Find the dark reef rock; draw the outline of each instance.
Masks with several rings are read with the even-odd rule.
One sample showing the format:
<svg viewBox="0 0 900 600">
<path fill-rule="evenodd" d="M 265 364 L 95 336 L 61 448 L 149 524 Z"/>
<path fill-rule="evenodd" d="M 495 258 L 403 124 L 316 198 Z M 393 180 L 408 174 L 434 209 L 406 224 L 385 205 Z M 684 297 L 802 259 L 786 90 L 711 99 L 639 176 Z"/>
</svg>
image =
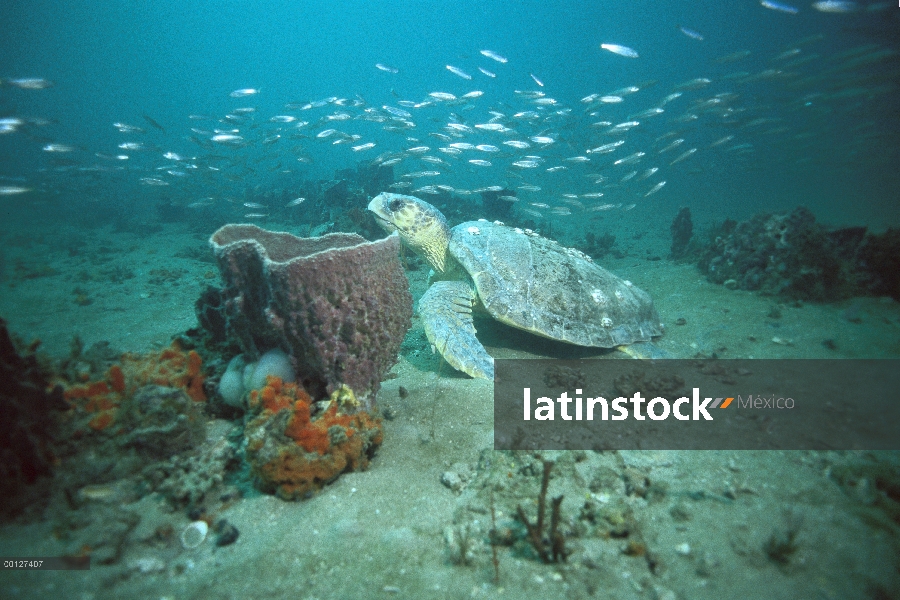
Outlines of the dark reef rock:
<svg viewBox="0 0 900 600">
<path fill-rule="evenodd" d="M 53 413 L 66 408 L 61 386 L 47 392 L 48 382 L 34 354 L 20 355 L 13 342 L 4 320 L 0 318 L 0 424 L 0 499 L 0 518 L 13 516 L 24 508 L 26 486 L 33 484 L 40 478 L 51 474 L 54 457 L 51 447 L 52 443 Z"/>
<path fill-rule="evenodd" d="M 598 235 L 592 232 L 588 231 L 585 235 L 583 242 L 575 247 L 587 254 L 592 258 L 596 260 L 600 260 L 609 253 L 613 251 L 613 248 L 616 242 L 616 237 L 608 232 Z M 625 255 L 620 252 L 614 252 L 614 255 L 619 258 Z"/>
<path fill-rule="evenodd" d="M 891 229 L 880 235 L 868 233 L 865 227 L 853 227 L 831 230 L 816 222 L 812 213 L 803 206 L 785 214 L 761 214 L 742 222 L 727 220 L 712 231 L 708 245 L 700 251 L 699 267 L 711 282 L 723 284 L 729 281 L 736 288 L 805 301 L 833 301 L 856 295 L 888 295 L 900 301 L 900 231 Z"/>
<path fill-rule="evenodd" d="M 699 265 L 710 281 L 721 284 L 729 280 L 737 281 L 737 288 L 808 301 L 826 301 L 840 299 L 852 294 L 848 265 L 839 252 L 840 246 L 834 242 L 826 229 L 815 221 L 813 214 L 806 208 L 800 207 L 787 214 L 763 214 L 739 223 L 728 219 L 715 231 L 710 245 L 702 254 Z"/>
<path fill-rule="evenodd" d="M 672 237 L 671 250 L 671 257 L 676 260 L 683 258 L 687 255 L 693 232 L 693 226 L 689 207 L 681 207 L 673 220 L 670 228 Z"/>
<path fill-rule="evenodd" d="M 856 255 L 856 260 L 860 275 L 860 285 L 869 293 L 875 295 L 887 295 L 900 302 L 900 229 L 893 228 L 880 235 L 867 235 L 859 246 Z"/>
</svg>

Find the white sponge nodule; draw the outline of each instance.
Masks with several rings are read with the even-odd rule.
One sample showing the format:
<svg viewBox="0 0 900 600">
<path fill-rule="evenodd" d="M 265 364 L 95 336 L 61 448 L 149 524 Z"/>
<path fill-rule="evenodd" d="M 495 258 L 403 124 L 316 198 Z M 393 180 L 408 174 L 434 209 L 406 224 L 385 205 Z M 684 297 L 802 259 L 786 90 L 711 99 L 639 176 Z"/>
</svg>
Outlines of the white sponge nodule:
<svg viewBox="0 0 900 600">
<path fill-rule="evenodd" d="M 225 403 L 238 408 L 246 408 L 245 397 L 246 392 L 264 387 L 268 376 L 278 377 L 284 382 L 296 382 L 296 375 L 289 355 L 280 349 L 273 349 L 263 354 L 258 361 L 247 363 L 243 354 L 235 356 L 229 363 L 225 372 L 220 379 L 218 390 Z"/>
</svg>

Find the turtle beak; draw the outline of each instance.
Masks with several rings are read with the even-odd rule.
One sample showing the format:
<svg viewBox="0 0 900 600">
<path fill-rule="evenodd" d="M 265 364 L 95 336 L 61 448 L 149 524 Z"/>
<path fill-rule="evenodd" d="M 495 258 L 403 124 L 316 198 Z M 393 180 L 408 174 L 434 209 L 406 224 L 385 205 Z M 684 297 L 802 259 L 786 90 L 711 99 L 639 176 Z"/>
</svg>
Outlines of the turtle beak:
<svg viewBox="0 0 900 600">
<path fill-rule="evenodd" d="M 386 198 L 381 194 L 371 200 L 367 207 L 374 217 L 377 224 L 388 233 L 392 233 L 398 230 L 391 219 L 391 214 L 388 210 L 386 204 Z"/>
</svg>

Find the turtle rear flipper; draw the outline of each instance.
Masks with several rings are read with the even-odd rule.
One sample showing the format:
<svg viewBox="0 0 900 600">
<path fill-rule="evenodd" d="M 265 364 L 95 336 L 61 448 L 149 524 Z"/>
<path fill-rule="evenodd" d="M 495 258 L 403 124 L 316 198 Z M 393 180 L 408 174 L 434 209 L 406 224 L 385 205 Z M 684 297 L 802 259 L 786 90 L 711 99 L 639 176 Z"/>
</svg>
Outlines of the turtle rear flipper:
<svg viewBox="0 0 900 600">
<path fill-rule="evenodd" d="M 437 281 L 427 290 L 419 302 L 419 311 L 428 340 L 451 366 L 475 378 L 493 379 L 494 373 L 493 359 L 477 339 L 472 317 L 472 308 L 476 300 L 476 292 L 468 283 L 461 281 Z"/>
<path fill-rule="evenodd" d="M 651 360 L 660 359 L 669 359 L 674 357 L 663 349 L 650 342 L 637 342 L 632 344 L 617 347 L 617 350 L 635 359 L 647 359 Z"/>
</svg>

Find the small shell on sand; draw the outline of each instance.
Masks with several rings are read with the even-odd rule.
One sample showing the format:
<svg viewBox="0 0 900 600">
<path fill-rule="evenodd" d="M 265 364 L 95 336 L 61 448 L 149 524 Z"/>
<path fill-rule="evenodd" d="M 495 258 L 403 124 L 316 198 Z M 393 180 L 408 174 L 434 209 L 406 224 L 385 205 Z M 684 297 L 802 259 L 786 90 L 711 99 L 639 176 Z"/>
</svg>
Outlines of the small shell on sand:
<svg viewBox="0 0 900 600">
<path fill-rule="evenodd" d="M 194 549 L 201 545 L 206 539 L 209 529 L 208 524 L 204 521 L 194 521 L 187 526 L 182 532 L 180 537 L 182 544 L 185 549 Z"/>
</svg>

